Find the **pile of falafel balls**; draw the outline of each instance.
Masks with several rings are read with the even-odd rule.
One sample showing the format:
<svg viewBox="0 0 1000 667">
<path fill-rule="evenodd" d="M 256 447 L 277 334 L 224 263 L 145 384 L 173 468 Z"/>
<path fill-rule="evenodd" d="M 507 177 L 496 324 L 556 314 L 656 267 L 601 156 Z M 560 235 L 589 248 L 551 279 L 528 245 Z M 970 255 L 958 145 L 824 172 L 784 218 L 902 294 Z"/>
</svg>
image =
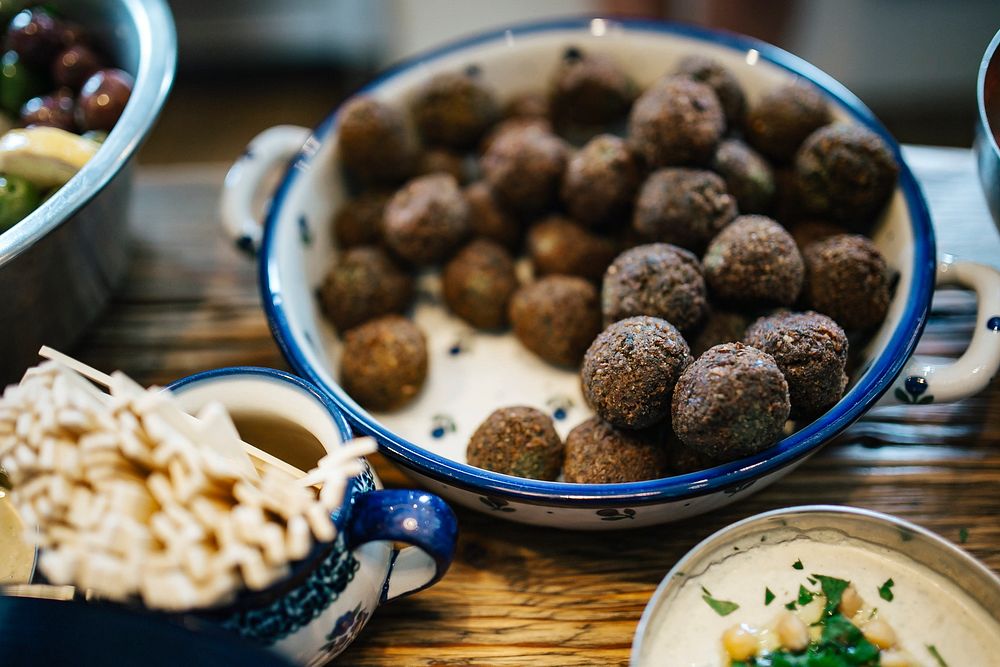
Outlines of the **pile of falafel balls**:
<svg viewBox="0 0 1000 667">
<path fill-rule="evenodd" d="M 546 413 L 520 405 L 495 410 L 473 434 L 466 453 L 470 465 L 521 477 L 582 483 L 616 483 L 653 479 L 700 469 L 763 451 L 801 420 L 810 420 L 837 402 L 847 386 L 848 333 L 855 340 L 880 325 L 889 305 L 892 275 L 883 257 L 866 235 L 894 191 L 899 166 L 880 136 L 856 124 L 835 123 L 822 93 L 798 80 L 769 90 L 750 105 L 733 73 L 714 60 L 694 54 L 642 91 L 613 58 L 571 47 L 562 57 L 545 94 L 526 93 L 502 104 L 476 66 L 430 78 L 402 110 L 362 95 L 346 103 L 339 116 L 339 155 L 348 181 L 358 194 L 335 214 L 333 232 L 341 254 L 319 291 L 324 312 L 343 337 L 341 384 L 358 403 L 375 410 L 395 409 L 417 396 L 429 370 L 425 337 L 404 314 L 414 298 L 414 271 L 441 265 L 444 301 L 453 313 L 478 329 L 501 330 L 509 325 L 526 348 L 551 364 L 580 368 L 583 394 L 596 415 L 573 429 L 563 444 Z M 534 281 L 520 285 L 514 261 L 523 252 L 531 263 Z"/>
</svg>

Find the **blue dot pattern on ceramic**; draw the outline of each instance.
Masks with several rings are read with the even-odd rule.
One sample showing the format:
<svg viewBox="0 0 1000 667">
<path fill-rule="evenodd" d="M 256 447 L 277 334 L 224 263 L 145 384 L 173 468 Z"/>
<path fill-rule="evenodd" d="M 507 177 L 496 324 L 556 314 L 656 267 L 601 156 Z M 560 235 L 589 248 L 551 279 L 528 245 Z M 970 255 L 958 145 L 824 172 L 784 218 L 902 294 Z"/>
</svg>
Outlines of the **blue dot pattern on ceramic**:
<svg viewBox="0 0 1000 667">
<path fill-rule="evenodd" d="M 430 436 L 435 439 L 440 439 L 450 432 L 455 432 L 456 428 L 455 422 L 450 416 L 442 414 L 437 414 L 432 417 Z"/>
<path fill-rule="evenodd" d="M 296 588 L 266 607 L 241 612 L 229 617 L 222 626 L 244 637 L 266 645 L 270 645 L 294 632 L 311 621 L 330 605 L 334 603 L 352 580 L 360 565 L 346 546 L 344 534 L 340 531 L 328 557 Z M 362 493 L 376 489 L 374 473 L 369 463 L 365 461 L 364 469 L 354 480 L 355 493 Z"/>
<path fill-rule="evenodd" d="M 312 244 L 312 234 L 306 215 L 300 214 L 298 218 L 298 225 L 300 234 L 300 238 L 303 245 L 308 246 Z"/>
<path fill-rule="evenodd" d="M 346 546 L 344 535 L 339 533 L 328 555 L 308 576 L 302 583 L 265 607 L 238 612 L 230 617 L 223 623 L 223 627 L 238 634 L 242 637 L 266 645 L 271 645 L 305 626 L 336 601 L 352 580 L 360 565 Z"/>
<path fill-rule="evenodd" d="M 905 379 L 904 384 L 907 392 L 915 397 L 921 395 L 926 392 L 928 385 L 926 378 L 919 376 L 910 376 Z"/>
<path fill-rule="evenodd" d="M 987 321 L 986 328 L 995 332 L 1000 332 L 1000 316 L 993 316 Z"/>
<path fill-rule="evenodd" d="M 934 396 L 926 393 L 929 388 L 929 384 L 926 378 L 921 376 L 907 376 L 903 383 L 903 389 L 897 386 L 893 394 L 900 403 L 925 405 L 933 402 Z"/>
<path fill-rule="evenodd" d="M 479 499 L 482 503 L 494 511 L 507 512 L 515 512 L 514 508 L 509 506 L 509 501 L 499 498 L 484 496 L 479 497 Z"/>
</svg>

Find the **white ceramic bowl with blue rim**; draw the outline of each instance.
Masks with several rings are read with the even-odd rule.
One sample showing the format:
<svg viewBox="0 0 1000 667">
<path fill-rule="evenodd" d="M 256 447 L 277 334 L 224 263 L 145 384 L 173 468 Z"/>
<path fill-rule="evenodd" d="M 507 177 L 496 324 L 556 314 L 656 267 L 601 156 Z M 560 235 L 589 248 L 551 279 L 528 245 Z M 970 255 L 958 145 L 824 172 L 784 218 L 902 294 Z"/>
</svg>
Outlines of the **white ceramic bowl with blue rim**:
<svg viewBox="0 0 1000 667">
<path fill-rule="evenodd" d="M 751 104 L 767 89 L 796 78 L 808 80 L 827 96 L 837 120 L 862 124 L 886 139 L 901 166 L 898 187 L 873 232 L 874 241 L 900 278 L 886 320 L 862 353 L 863 363 L 846 395 L 828 412 L 762 453 L 703 471 L 640 483 L 585 485 L 528 480 L 485 471 L 465 464 L 465 448 L 470 433 L 496 407 L 521 404 L 549 410 L 561 435 L 591 415 L 580 394 L 578 373 L 548 366 L 523 349 L 510 334 L 478 333 L 445 312 L 436 275 L 421 276 L 413 317 L 428 336 L 430 370 L 427 385 L 413 403 L 394 413 L 370 413 L 348 396 L 337 382 L 340 341 L 320 313 L 314 292 L 336 257 L 328 222 L 347 196 L 337 160 L 337 110 L 311 131 L 289 126 L 273 127 L 255 138 L 227 176 L 220 217 L 238 246 L 260 250 L 260 284 L 265 310 L 276 341 L 295 370 L 316 384 L 343 409 L 355 430 L 376 436 L 383 452 L 427 487 L 460 504 L 524 523 L 578 529 L 625 528 L 671 521 L 715 509 L 762 488 L 787 473 L 871 408 L 884 394 L 888 401 L 916 404 L 951 401 L 981 391 L 1000 366 L 1000 275 L 989 267 L 953 261 L 937 262 L 933 229 L 922 193 L 893 139 L 870 111 L 840 83 L 798 57 L 753 39 L 689 26 L 654 22 L 589 18 L 552 21 L 501 29 L 444 46 L 391 68 L 360 91 L 398 107 L 405 107 L 417 87 L 435 73 L 477 66 L 502 98 L 543 89 L 565 49 L 571 46 L 612 55 L 641 86 L 674 69 L 680 57 L 695 52 L 718 58 L 740 78 Z M 959 284 L 976 290 L 979 300 L 978 321 L 969 350 L 955 363 L 910 358 L 924 328 L 935 284 Z M 282 181 L 271 201 L 262 230 L 251 209 L 267 173 L 290 159 Z"/>
<path fill-rule="evenodd" d="M 385 490 L 368 464 L 363 473 L 349 482 L 343 507 L 333 515 L 339 533 L 333 544 L 318 545 L 310 556 L 294 566 L 290 577 L 261 592 L 241 594 L 232 604 L 199 615 L 248 640 L 273 649 L 298 664 L 324 664 L 344 650 L 363 628 L 379 604 L 426 588 L 442 577 L 450 565 L 455 546 L 458 522 L 444 500 L 427 492 L 397 489 Z M 192 413 L 213 400 L 221 403 L 233 414 L 289 420 L 304 428 L 326 447 L 341 445 L 354 436 L 338 406 L 308 382 L 284 372 L 266 368 L 236 367 L 203 372 L 180 380 L 170 386 L 184 408 Z M 394 541 L 413 545 L 400 548 L 394 546 Z"/>
</svg>

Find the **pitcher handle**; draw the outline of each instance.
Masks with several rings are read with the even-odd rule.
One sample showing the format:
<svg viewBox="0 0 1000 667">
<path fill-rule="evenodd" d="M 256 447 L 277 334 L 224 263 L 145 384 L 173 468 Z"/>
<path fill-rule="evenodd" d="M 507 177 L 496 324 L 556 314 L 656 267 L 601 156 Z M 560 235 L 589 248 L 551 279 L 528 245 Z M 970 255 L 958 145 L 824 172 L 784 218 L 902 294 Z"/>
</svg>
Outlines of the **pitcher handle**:
<svg viewBox="0 0 1000 667">
<path fill-rule="evenodd" d="M 457 520 L 451 508 L 439 497 L 424 491 L 389 489 L 372 491 L 356 495 L 350 517 L 348 528 L 348 547 L 352 549 L 368 542 L 389 540 L 413 545 L 398 549 L 394 548 L 385 601 L 417 592 L 436 583 L 448 570 L 455 551 L 457 532 Z"/>
</svg>

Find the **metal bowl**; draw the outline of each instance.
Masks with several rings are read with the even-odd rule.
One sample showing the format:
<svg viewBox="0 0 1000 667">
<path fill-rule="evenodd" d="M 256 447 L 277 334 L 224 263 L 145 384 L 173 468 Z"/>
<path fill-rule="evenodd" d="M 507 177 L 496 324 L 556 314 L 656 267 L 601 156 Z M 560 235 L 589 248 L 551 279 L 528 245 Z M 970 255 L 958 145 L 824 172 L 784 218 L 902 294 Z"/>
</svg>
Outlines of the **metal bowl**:
<svg viewBox="0 0 1000 667">
<path fill-rule="evenodd" d="M 36 360 L 39 345 L 71 346 L 104 307 L 124 275 L 129 255 L 127 224 L 131 184 L 130 161 L 149 132 L 164 103 L 173 80 L 176 61 L 176 37 L 173 21 L 165 0 L 64 0 L 51 3 L 59 10 L 82 23 L 107 50 L 117 65 L 134 76 L 135 86 L 125 111 L 99 151 L 77 175 L 28 216 L 0 236 L 0 317 L 6 343 L 0 359 L 0 384 L 11 381 Z"/>
<path fill-rule="evenodd" d="M 974 147 L 978 165 L 979 176 L 990 211 L 996 225 L 1000 228 L 1000 145 L 997 140 L 1000 135 L 1000 31 L 998 31 L 989 44 L 980 65 L 977 81 L 977 102 L 978 114 Z"/>
<path fill-rule="evenodd" d="M 839 539 L 865 545 L 872 550 L 892 552 L 941 576 L 956 586 L 992 618 L 1000 618 L 1000 578 L 965 551 L 930 531 L 894 516 L 855 507 L 821 505 L 786 508 L 759 514 L 727 526 L 705 539 L 679 560 L 661 582 L 643 612 L 633 642 L 630 664 L 634 667 L 649 663 L 652 640 L 662 614 L 667 611 L 688 578 L 704 572 L 712 565 L 722 561 L 735 552 L 751 549 L 765 540 L 771 544 L 804 537 L 824 542 L 834 535 Z"/>
</svg>

